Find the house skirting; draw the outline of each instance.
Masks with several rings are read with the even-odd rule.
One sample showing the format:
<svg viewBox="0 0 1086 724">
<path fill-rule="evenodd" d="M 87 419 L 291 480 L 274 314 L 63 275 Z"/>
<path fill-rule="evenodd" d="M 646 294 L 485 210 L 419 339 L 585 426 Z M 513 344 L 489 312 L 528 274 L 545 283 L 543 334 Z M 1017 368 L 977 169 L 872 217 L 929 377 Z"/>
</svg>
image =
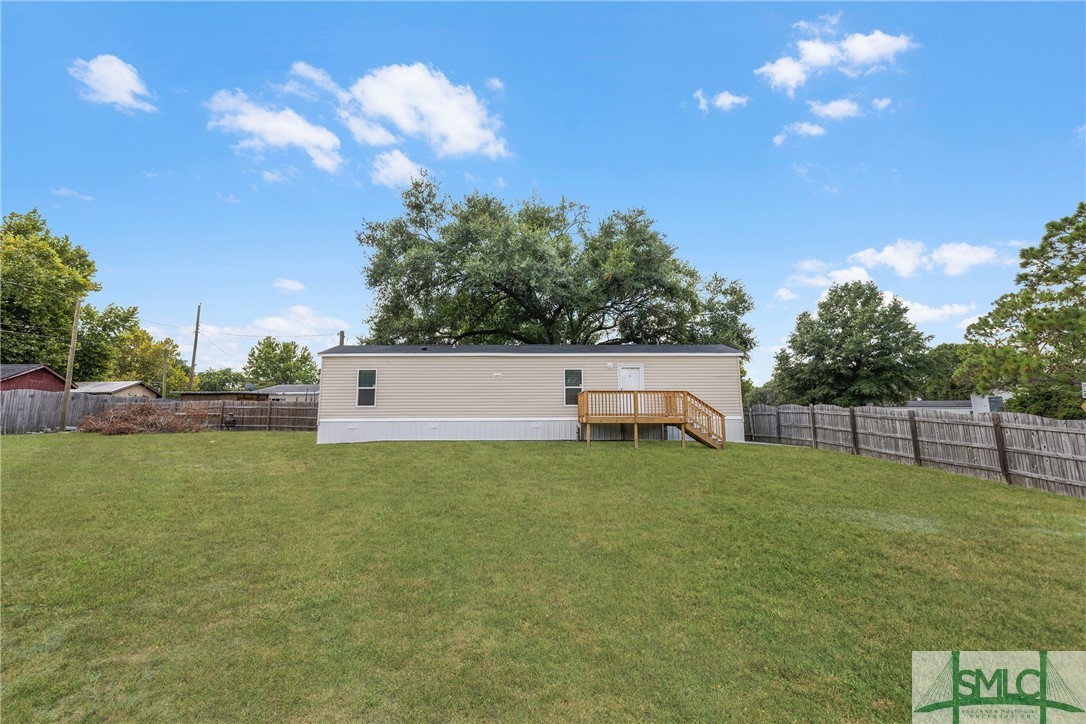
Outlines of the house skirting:
<svg viewBox="0 0 1086 724">
<path fill-rule="evenodd" d="M 384 441 L 460 440 L 571 440 L 579 440 L 579 424 L 576 418 L 471 418 L 467 419 L 323 419 L 319 421 L 317 444 Z M 594 441 L 632 439 L 632 425 L 625 426 L 625 436 L 621 425 L 593 424 L 592 437 Z M 679 440 L 679 431 L 675 429 L 666 430 L 660 425 L 640 425 L 639 438 Z M 725 423 L 728 442 L 744 442 L 743 420 L 742 416 L 725 416 Z"/>
</svg>

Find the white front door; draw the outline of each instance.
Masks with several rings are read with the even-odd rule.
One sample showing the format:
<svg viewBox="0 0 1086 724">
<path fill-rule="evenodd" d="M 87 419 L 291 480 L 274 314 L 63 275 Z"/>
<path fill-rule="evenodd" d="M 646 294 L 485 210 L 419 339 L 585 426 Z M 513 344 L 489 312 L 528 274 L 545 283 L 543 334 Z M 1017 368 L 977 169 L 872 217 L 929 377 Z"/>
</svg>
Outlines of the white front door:
<svg viewBox="0 0 1086 724">
<path fill-rule="evenodd" d="M 619 366 L 619 390 L 643 390 L 643 368 L 640 366 Z"/>
</svg>

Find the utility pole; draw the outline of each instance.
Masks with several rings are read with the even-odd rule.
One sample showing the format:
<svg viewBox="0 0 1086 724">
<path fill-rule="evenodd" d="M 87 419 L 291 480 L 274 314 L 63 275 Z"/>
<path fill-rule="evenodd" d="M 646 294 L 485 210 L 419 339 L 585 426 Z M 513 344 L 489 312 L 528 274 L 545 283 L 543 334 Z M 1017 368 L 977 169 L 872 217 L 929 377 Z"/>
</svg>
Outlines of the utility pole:
<svg viewBox="0 0 1086 724">
<path fill-rule="evenodd" d="M 195 371 L 196 358 L 200 325 L 200 318 L 201 304 L 198 304 L 192 355 L 189 378 L 188 388 L 189 392 L 193 390 Z"/>
<path fill-rule="evenodd" d="M 64 391 L 61 410 L 59 427 L 62 432 L 66 430 L 70 395 L 73 373 L 78 331 L 78 325 L 83 296 L 81 295 L 77 300 L 74 311 L 65 379 Z"/>
<path fill-rule="evenodd" d="M 164 400 L 167 395 L 167 377 L 168 365 L 169 347 L 164 344 L 163 355 L 162 380 L 161 389 L 161 396 Z"/>
</svg>

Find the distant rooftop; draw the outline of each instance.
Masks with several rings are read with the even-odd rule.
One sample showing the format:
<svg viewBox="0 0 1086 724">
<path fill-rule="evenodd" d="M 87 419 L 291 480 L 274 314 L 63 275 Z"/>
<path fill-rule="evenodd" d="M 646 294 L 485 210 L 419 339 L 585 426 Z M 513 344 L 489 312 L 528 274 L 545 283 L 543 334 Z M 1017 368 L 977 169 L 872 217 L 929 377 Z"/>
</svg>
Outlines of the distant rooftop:
<svg viewBox="0 0 1086 724">
<path fill-rule="evenodd" d="M 315 393 L 319 392 L 319 384 L 282 384 L 258 389 L 257 392 L 272 394 L 294 394 Z"/>
<path fill-rule="evenodd" d="M 911 400 L 906 403 L 905 407 L 918 408 L 967 408 L 971 409 L 972 405 L 971 400 L 952 400 L 948 401 L 926 400 Z"/>
<path fill-rule="evenodd" d="M 43 368 L 60 378 L 64 380 L 64 376 L 59 373 L 47 365 L 38 363 L 18 363 L 16 364 L 0 364 L 0 380 L 8 379 Z"/>
<path fill-rule="evenodd" d="M 81 392 L 93 394 L 113 394 L 135 386 L 144 386 L 153 389 L 141 381 L 101 381 L 97 382 L 83 382 L 77 383 Z"/>
<path fill-rule="evenodd" d="M 711 354 L 740 355 L 740 351 L 725 345 L 659 345 L 645 344 L 583 345 L 512 344 L 508 345 L 341 345 L 321 351 L 320 355 L 381 354 L 453 354 L 476 355 L 509 354 L 521 355 L 544 354 L 599 354 L 603 355 L 688 354 Z"/>
</svg>

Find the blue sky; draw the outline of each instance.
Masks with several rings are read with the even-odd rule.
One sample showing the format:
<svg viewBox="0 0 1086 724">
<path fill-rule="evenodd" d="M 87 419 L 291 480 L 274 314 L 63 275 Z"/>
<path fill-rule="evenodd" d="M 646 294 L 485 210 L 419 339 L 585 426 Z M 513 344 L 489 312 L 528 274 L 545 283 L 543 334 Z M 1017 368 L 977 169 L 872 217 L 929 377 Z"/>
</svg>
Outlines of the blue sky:
<svg viewBox="0 0 1086 724">
<path fill-rule="evenodd" d="M 589 205 L 598 219 L 616 208 L 645 207 L 684 257 L 702 271 L 742 279 L 756 300 L 752 378 L 762 383 L 771 372 L 773 351 L 832 281 L 867 277 L 908 302 L 916 323 L 938 341 L 961 340 L 963 324 L 1012 288 L 1017 246 L 1038 241 L 1045 222 L 1069 214 L 1086 195 L 1086 5 L 1080 4 L 346 4 L 4 3 L 2 7 L 2 212 L 40 209 L 56 233 L 67 233 L 96 259 L 103 290 L 90 301 L 139 306 L 146 327 L 189 346 L 196 303 L 204 304 L 198 368 L 243 365 L 248 348 L 264 333 L 299 339 L 316 350 L 332 345 L 337 330 L 360 334 L 370 310 L 355 233 L 363 221 L 398 214 L 398 189 L 414 168 L 426 167 L 454 197 L 477 188 L 513 201 L 537 192 L 553 202 L 564 195 Z"/>
</svg>

